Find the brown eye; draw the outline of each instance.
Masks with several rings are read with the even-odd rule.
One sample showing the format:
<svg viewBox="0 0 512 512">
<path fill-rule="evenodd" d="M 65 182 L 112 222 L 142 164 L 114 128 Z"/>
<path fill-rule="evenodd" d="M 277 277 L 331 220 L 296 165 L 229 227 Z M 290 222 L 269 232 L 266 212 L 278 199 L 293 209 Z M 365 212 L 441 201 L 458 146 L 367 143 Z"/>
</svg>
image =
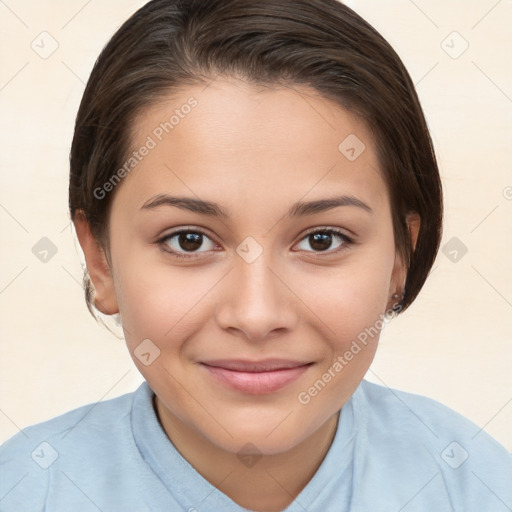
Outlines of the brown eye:
<svg viewBox="0 0 512 512">
<path fill-rule="evenodd" d="M 317 233 L 309 236 L 309 242 L 311 247 L 316 250 L 321 251 L 328 250 L 332 243 L 332 235 L 325 233 Z"/>
<path fill-rule="evenodd" d="M 189 229 L 183 229 L 169 234 L 159 240 L 158 244 L 162 245 L 166 251 L 177 257 L 194 257 L 197 253 L 207 252 L 215 247 L 215 243 L 204 233 L 201 231 Z M 208 246 L 205 251 L 199 251 L 199 249 L 204 248 L 206 241 L 206 246 L 210 245 L 209 249 Z"/>
<path fill-rule="evenodd" d="M 194 233 L 182 233 L 178 235 L 178 245 L 186 251 L 193 251 L 199 249 L 202 244 L 202 234 Z"/>
<path fill-rule="evenodd" d="M 323 230 L 317 230 L 309 233 L 302 239 L 301 243 L 305 240 L 313 250 L 313 252 L 324 252 L 329 251 L 329 253 L 335 252 L 339 249 L 348 245 L 352 242 L 345 234 L 340 231 L 332 229 L 327 229 Z M 335 239 L 339 239 L 339 241 L 333 250 L 333 244 L 336 244 Z M 306 249 L 301 249 L 310 252 Z"/>
</svg>

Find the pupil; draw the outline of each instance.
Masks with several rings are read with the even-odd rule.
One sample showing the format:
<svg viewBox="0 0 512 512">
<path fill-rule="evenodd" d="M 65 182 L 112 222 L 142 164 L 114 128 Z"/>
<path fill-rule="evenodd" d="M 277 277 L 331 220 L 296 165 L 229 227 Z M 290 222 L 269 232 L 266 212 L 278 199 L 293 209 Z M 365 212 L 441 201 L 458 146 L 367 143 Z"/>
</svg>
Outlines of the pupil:
<svg viewBox="0 0 512 512">
<path fill-rule="evenodd" d="M 193 251 L 201 246 L 202 238 L 202 234 L 193 233 L 189 233 L 183 234 L 183 233 L 179 235 L 179 244 L 182 249 L 187 250 Z"/>
<path fill-rule="evenodd" d="M 311 235 L 313 239 L 313 243 L 311 243 L 311 247 L 315 249 L 320 251 L 328 249 L 330 247 L 331 243 L 330 239 L 331 235 L 327 233 L 317 233 L 313 235 Z"/>
</svg>

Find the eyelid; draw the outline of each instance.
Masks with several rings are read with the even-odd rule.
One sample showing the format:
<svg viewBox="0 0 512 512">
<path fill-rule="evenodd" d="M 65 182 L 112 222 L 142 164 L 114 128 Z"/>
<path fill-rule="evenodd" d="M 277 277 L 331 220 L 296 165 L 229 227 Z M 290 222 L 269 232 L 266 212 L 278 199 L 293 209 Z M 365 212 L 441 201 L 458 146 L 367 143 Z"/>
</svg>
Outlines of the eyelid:
<svg viewBox="0 0 512 512">
<path fill-rule="evenodd" d="M 356 235 L 347 229 L 340 228 L 328 226 L 321 226 L 319 227 L 311 228 L 310 230 L 306 231 L 300 240 L 313 233 L 321 232 L 325 232 L 334 233 L 344 237 L 352 242 L 354 241 L 353 238 Z M 350 235 L 345 233 L 346 230 L 350 233 Z"/>
<path fill-rule="evenodd" d="M 159 237 L 156 242 L 167 239 L 172 238 L 172 237 L 185 232 L 186 233 L 192 232 L 197 233 L 204 235 L 213 240 L 213 238 L 206 229 L 198 226 L 194 226 L 190 225 L 190 226 L 185 225 L 180 227 L 176 228 L 168 233 Z"/>
</svg>

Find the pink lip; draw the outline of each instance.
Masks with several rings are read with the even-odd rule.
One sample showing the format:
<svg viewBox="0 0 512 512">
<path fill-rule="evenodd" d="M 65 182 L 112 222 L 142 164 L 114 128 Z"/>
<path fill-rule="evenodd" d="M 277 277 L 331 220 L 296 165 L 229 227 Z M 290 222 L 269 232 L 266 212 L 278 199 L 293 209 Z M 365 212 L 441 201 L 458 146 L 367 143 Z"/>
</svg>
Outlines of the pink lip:
<svg viewBox="0 0 512 512">
<path fill-rule="evenodd" d="M 233 389 L 250 394 L 264 394 L 276 391 L 296 380 L 306 371 L 312 363 L 307 363 L 287 360 L 275 359 L 270 359 L 265 361 L 223 360 L 208 361 L 200 364 L 206 371 L 220 382 Z"/>
</svg>

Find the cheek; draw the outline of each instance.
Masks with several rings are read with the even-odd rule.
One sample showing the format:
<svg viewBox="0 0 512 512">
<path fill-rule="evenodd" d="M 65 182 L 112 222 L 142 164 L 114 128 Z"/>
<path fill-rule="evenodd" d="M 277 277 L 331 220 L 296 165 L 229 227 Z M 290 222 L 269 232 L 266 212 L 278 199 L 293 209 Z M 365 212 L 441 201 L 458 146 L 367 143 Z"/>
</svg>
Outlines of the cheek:
<svg viewBox="0 0 512 512">
<path fill-rule="evenodd" d="M 315 382 L 319 383 L 311 390 L 316 402 L 316 407 L 329 404 L 342 405 L 353 392 L 367 371 L 375 355 L 381 330 L 388 320 L 385 315 L 394 263 L 394 245 L 384 238 L 383 243 L 358 253 L 356 258 L 345 266 L 333 269 L 332 275 L 320 285 L 317 278 L 307 285 L 308 290 L 318 290 L 315 294 L 310 296 L 310 300 L 322 321 L 315 324 L 321 331 L 317 333 L 323 340 L 329 352 L 319 369 Z M 327 382 L 326 389 L 318 399 L 315 394 Z M 313 286 L 316 281 L 317 288 Z"/>
<path fill-rule="evenodd" d="M 379 268 L 373 266 L 372 271 L 350 272 L 340 272 L 319 289 L 315 297 L 310 296 L 321 321 L 315 323 L 315 334 L 323 341 L 322 349 L 325 356 L 315 373 L 297 396 L 298 402 L 307 409 L 308 413 L 313 417 L 321 418 L 338 410 L 351 396 L 368 370 L 376 352 L 381 329 L 388 320 L 385 314 L 391 269 L 389 265 L 383 265 Z"/>
<path fill-rule="evenodd" d="M 132 349 L 144 339 L 150 339 L 169 348 L 173 347 L 172 340 L 185 340 L 199 321 L 198 315 L 204 315 L 205 298 L 218 279 L 210 271 L 189 267 L 188 269 L 164 264 L 160 261 L 145 261 L 141 258 L 133 251 L 130 258 L 124 260 L 116 277 L 116 292 L 118 296 L 118 302 L 128 345 Z"/>
<path fill-rule="evenodd" d="M 325 339 L 334 340 L 334 345 L 341 344 L 341 348 L 366 328 L 372 326 L 386 310 L 394 262 L 394 247 L 382 248 L 357 254 L 345 265 L 338 267 L 332 267 L 329 272 L 322 275 L 317 273 L 304 281 L 302 294 L 307 305 L 318 315 L 325 330 Z"/>
</svg>

